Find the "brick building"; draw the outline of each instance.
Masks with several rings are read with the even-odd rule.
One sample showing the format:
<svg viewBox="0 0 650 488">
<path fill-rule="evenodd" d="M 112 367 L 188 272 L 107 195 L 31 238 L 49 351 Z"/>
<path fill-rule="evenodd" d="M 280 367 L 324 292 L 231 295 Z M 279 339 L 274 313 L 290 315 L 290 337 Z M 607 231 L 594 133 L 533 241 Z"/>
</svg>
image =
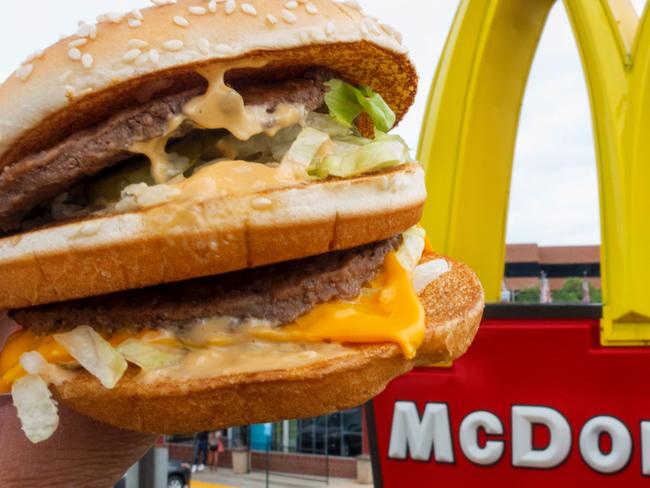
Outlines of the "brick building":
<svg viewBox="0 0 650 488">
<path fill-rule="evenodd" d="M 601 288 L 600 271 L 600 246 L 540 246 L 536 244 L 509 244 L 506 249 L 505 282 L 507 288 L 515 291 L 540 285 L 539 284 L 541 273 L 544 272 L 548 278 L 552 290 L 560 289 L 569 277 L 587 277 L 588 281 L 596 288 Z"/>
</svg>

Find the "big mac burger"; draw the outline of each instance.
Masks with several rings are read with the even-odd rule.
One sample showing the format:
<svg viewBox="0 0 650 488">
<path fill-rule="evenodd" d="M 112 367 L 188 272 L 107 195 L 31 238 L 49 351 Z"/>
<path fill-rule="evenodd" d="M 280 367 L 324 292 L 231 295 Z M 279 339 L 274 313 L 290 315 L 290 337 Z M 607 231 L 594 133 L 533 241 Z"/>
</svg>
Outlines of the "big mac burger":
<svg viewBox="0 0 650 488">
<path fill-rule="evenodd" d="M 391 132 L 413 102 L 418 78 L 396 31 L 365 15 L 354 1 L 310 0 L 155 0 L 152 8 L 99 16 L 97 25 L 79 23 L 79 32 L 32 56 L 0 88 L 0 306 L 19 327 L 0 352 L 0 394 L 11 394 L 27 437 L 35 443 L 50 437 L 58 425 L 58 402 L 96 419 L 125 429 L 161 433 L 186 432 L 323 414 L 363 403 L 381 391 L 390 379 L 419 365 L 451 360 L 463 354 L 473 339 L 483 310 L 483 291 L 476 277 L 466 266 L 435 254 L 418 224 L 426 197 L 423 168 L 411 158 L 403 139 Z"/>
</svg>

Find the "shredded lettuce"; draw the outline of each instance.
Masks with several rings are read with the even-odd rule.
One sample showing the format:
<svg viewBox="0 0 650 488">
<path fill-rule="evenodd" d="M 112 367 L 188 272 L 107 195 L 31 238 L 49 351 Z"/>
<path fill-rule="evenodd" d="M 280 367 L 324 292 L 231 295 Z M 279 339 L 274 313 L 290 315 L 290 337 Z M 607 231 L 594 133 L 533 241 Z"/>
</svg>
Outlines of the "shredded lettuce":
<svg viewBox="0 0 650 488">
<path fill-rule="evenodd" d="M 425 230 L 421 227 L 415 226 L 402 233 L 402 243 L 396 252 L 396 256 L 401 265 L 408 271 L 413 271 L 418 265 L 421 259 L 425 245 Z"/>
<path fill-rule="evenodd" d="M 74 378 L 75 372 L 69 371 L 58 365 L 49 363 L 38 351 L 30 351 L 24 353 L 20 356 L 19 361 L 24 370 L 29 374 L 35 375 L 39 375 L 45 379 L 50 384 L 60 385 Z"/>
<path fill-rule="evenodd" d="M 181 349 L 168 346 L 156 345 L 151 344 L 135 339 L 129 339 L 118 346 L 117 351 L 128 361 L 146 370 L 156 369 L 164 367 L 173 366 L 181 362 L 186 353 Z"/>
<path fill-rule="evenodd" d="M 324 97 L 331 116 L 346 127 L 351 127 L 358 116 L 365 112 L 369 115 L 375 126 L 380 131 L 387 132 L 395 125 L 396 117 L 392 110 L 379 94 L 375 92 L 368 86 L 356 87 L 339 79 L 334 79 L 324 84 L 330 88 Z"/>
<path fill-rule="evenodd" d="M 416 267 L 413 273 L 413 282 L 416 293 L 421 293 L 430 284 L 444 274 L 451 270 L 451 266 L 449 262 L 444 259 L 435 259 Z"/>
<path fill-rule="evenodd" d="M 327 114 L 323 114 L 316 112 L 309 112 L 304 125 L 326 133 L 331 137 L 336 138 L 345 137 L 354 133 L 352 128 L 341 123 Z"/>
<path fill-rule="evenodd" d="M 395 141 L 379 141 L 360 146 L 340 154 L 335 150 L 329 155 L 319 160 L 313 161 L 308 171 L 310 175 L 320 178 L 325 178 L 329 176 L 344 177 L 350 177 L 394 166 L 408 161 L 408 150 L 402 143 Z"/>
<path fill-rule="evenodd" d="M 93 375 L 98 378 L 104 387 L 109 389 L 113 389 L 128 367 L 127 363 L 120 353 L 115 349 L 90 326 L 81 326 L 69 332 L 54 335 L 54 339 L 84 368 Z"/>
<path fill-rule="evenodd" d="M 305 127 L 300 133 L 282 160 L 283 164 L 287 162 L 297 164 L 301 166 L 308 167 L 314 159 L 321 148 L 330 138 L 328 134 L 310 127 Z"/>
<path fill-rule="evenodd" d="M 38 443 L 49 439 L 58 428 L 59 422 L 58 409 L 46 382 L 43 378 L 37 375 L 27 375 L 12 383 L 12 399 L 26 437 L 33 443 Z"/>
</svg>

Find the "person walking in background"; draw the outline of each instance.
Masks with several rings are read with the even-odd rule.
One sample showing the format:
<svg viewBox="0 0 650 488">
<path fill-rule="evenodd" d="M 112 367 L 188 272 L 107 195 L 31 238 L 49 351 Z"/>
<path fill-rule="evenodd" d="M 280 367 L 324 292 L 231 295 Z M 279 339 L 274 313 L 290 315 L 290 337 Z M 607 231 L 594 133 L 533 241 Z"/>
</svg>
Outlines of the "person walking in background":
<svg viewBox="0 0 650 488">
<path fill-rule="evenodd" d="M 208 456 L 208 463 L 207 463 L 211 470 L 215 470 L 218 468 L 219 460 L 219 456 L 224 450 L 222 439 L 222 431 L 216 431 L 214 432 L 210 432 L 208 439 L 208 445 L 209 449 Z"/>
<path fill-rule="evenodd" d="M 192 468 L 192 472 L 200 471 L 204 470 L 208 461 L 208 440 L 209 436 L 208 432 L 201 432 L 196 435 L 195 439 L 194 460 Z M 199 465 L 199 460 L 202 462 Z"/>
</svg>

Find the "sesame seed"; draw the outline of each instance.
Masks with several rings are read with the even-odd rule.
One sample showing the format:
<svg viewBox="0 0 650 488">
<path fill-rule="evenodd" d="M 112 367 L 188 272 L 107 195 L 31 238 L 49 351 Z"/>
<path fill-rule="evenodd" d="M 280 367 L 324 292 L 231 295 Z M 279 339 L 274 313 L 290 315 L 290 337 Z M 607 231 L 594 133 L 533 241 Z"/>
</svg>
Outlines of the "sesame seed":
<svg viewBox="0 0 650 488">
<path fill-rule="evenodd" d="M 96 17 L 96 20 L 99 25 L 100 24 L 108 21 L 108 18 L 106 14 L 101 14 Z"/>
<path fill-rule="evenodd" d="M 68 85 L 66 86 L 65 87 L 65 94 L 66 98 L 70 99 L 70 100 L 75 98 L 76 96 L 76 92 L 75 88 L 69 85 Z"/>
<path fill-rule="evenodd" d="M 68 53 L 69 58 L 76 61 L 76 60 L 80 60 L 82 56 L 81 53 L 81 51 L 77 48 L 73 48 L 69 50 Z"/>
<path fill-rule="evenodd" d="M 242 11 L 247 14 L 252 16 L 256 16 L 257 15 L 257 11 L 254 6 L 248 3 L 244 3 L 241 7 Z"/>
<path fill-rule="evenodd" d="M 33 71 L 33 65 L 31 64 L 27 64 L 22 66 L 16 71 L 16 75 L 20 80 L 24 82 L 29 78 Z"/>
<path fill-rule="evenodd" d="M 318 13 L 318 9 L 316 5 L 312 3 L 308 3 L 307 2 L 306 7 L 307 12 L 313 15 L 315 15 Z"/>
<path fill-rule="evenodd" d="M 207 12 L 206 8 L 198 6 L 190 6 L 188 9 L 189 13 L 190 13 L 194 15 L 205 15 Z"/>
<path fill-rule="evenodd" d="M 175 51 L 179 51 L 183 48 L 184 44 L 182 40 L 168 40 L 163 43 L 163 47 L 165 50 L 174 52 Z"/>
<path fill-rule="evenodd" d="M 232 53 L 233 49 L 230 45 L 226 44 L 217 44 L 214 48 L 218 53 L 225 54 Z"/>
<path fill-rule="evenodd" d="M 142 51 L 139 49 L 135 48 L 128 51 L 124 54 L 122 58 L 123 62 L 128 63 L 130 63 L 134 61 L 137 57 L 141 55 Z"/>
<path fill-rule="evenodd" d="M 236 7 L 236 1 L 234 0 L 227 0 L 226 2 L 225 9 L 225 13 L 229 15 L 233 13 L 235 11 Z"/>
<path fill-rule="evenodd" d="M 336 28 L 335 24 L 332 22 L 330 21 L 326 24 L 325 31 L 328 36 L 330 36 L 335 33 Z"/>
<path fill-rule="evenodd" d="M 285 7 L 286 8 L 290 10 L 295 10 L 298 6 L 298 2 L 294 0 L 289 0 L 291 1 L 286 2 Z"/>
<path fill-rule="evenodd" d="M 176 3 L 176 0 L 151 0 L 151 2 L 155 5 L 159 7 L 168 5 L 172 5 Z"/>
<path fill-rule="evenodd" d="M 79 25 L 76 35 L 80 37 L 89 37 L 91 32 L 91 25 L 84 22 L 80 22 Z"/>
<path fill-rule="evenodd" d="M 144 53 L 142 54 L 136 58 L 135 63 L 136 66 L 141 66 L 143 65 L 147 62 L 149 58 L 147 53 Z"/>
<path fill-rule="evenodd" d="M 127 22 L 130 28 L 138 28 L 142 26 L 142 21 L 141 21 L 138 19 L 134 18 L 130 18 Z"/>
<path fill-rule="evenodd" d="M 310 40 L 310 36 L 308 32 L 306 31 L 301 31 L 299 34 L 300 40 L 304 43 L 308 43 Z"/>
<path fill-rule="evenodd" d="M 359 25 L 360 31 L 361 31 L 363 35 L 369 35 L 369 31 L 368 28 L 365 23 L 361 22 Z"/>
<path fill-rule="evenodd" d="M 77 39 L 73 41 L 68 44 L 69 48 L 73 48 L 82 46 L 86 44 L 87 44 L 88 40 L 85 38 L 80 38 L 82 39 Z"/>
<path fill-rule="evenodd" d="M 188 20 L 184 17 L 180 16 L 175 16 L 174 15 L 173 20 L 175 24 L 181 27 L 187 28 L 190 24 Z"/>
<path fill-rule="evenodd" d="M 390 36 L 394 38 L 399 44 L 401 44 L 403 40 L 402 34 L 398 31 L 392 27 L 386 24 L 381 24 L 382 29 Z"/>
<path fill-rule="evenodd" d="M 90 32 L 90 38 L 94 40 L 97 38 L 97 29 L 96 25 L 91 25 Z"/>
<path fill-rule="evenodd" d="M 60 75 L 59 80 L 62 83 L 64 83 L 68 81 L 72 73 L 70 70 L 66 70 Z"/>
<path fill-rule="evenodd" d="M 149 58 L 154 65 L 158 65 L 160 60 L 159 52 L 155 49 L 151 49 L 149 52 Z"/>
<path fill-rule="evenodd" d="M 118 23 L 122 21 L 124 16 L 124 14 L 117 12 L 110 12 L 106 14 L 108 21 L 112 23 Z"/>
<path fill-rule="evenodd" d="M 132 9 L 131 12 L 132 16 L 137 19 L 142 21 L 144 20 L 144 16 L 139 9 Z"/>
<path fill-rule="evenodd" d="M 381 32 L 379 28 L 375 23 L 370 20 L 365 20 L 364 22 L 367 27 L 371 33 L 375 35 L 379 35 L 382 33 Z"/>
<path fill-rule="evenodd" d="M 128 40 L 128 46 L 132 48 L 144 48 L 148 46 L 149 44 L 148 42 L 141 39 L 135 38 Z"/>
<path fill-rule="evenodd" d="M 295 14 L 288 10 L 284 9 L 282 9 L 281 14 L 285 22 L 292 24 L 297 22 L 297 18 Z"/>
<path fill-rule="evenodd" d="M 83 55 L 81 60 L 84 67 L 88 69 L 92 67 L 94 63 L 94 59 L 92 55 L 87 53 Z"/>
<path fill-rule="evenodd" d="M 268 198 L 263 197 L 259 197 L 254 199 L 253 199 L 251 203 L 252 207 L 255 209 L 261 210 L 268 209 L 273 206 L 273 201 Z"/>
<path fill-rule="evenodd" d="M 201 38 L 198 43 L 199 50 L 204 54 L 209 54 L 210 50 L 210 45 L 209 40 L 205 38 Z"/>
<path fill-rule="evenodd" d="M 278 22 L 277 18 L 273 15 L 269 13 L 269 14 L 266 15 L 266 19 L 268 23 L 272 26 L 276 25 Z"/>
<path fill-rule="evenodd" d="M 217 2 L 214 0 L 213 0 L 209 2 L 208 7 L 209 11 L 212 13 L 216 13 L 217 11 Z"/>
</svg>

